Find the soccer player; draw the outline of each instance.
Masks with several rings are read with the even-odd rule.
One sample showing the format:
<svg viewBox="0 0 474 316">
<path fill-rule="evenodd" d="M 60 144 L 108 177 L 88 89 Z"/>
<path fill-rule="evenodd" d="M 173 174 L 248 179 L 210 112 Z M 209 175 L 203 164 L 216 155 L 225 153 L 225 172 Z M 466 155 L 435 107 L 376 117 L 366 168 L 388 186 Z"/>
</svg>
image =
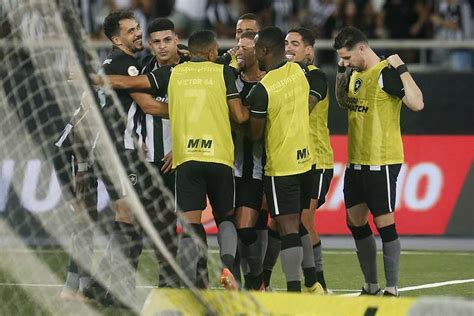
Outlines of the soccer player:
<svg viewBox="0 0 474 316">
<path fill-rule="evenodd" d="M 173 146 L 173 166 L 176 170 L 176 187 L 175 192 L 177 208 L 184 212 L 184 217 L 198 236 L 206 235 L 201 220 L 201 215 L 206 206 L 206 194 L 208 195 L 219 231 L 218 236 L 221 259 L 224 265 L 220 282 L 227 288 L 237 288 L 236 283 L 231 272 L 234 263 L 237 245 L 237 233 L 233 222 L 234 214 L 234 181 L 233 177 L 234 153 L 229 117 L 239 125 L 249 119 L 248 109 L 242 105 L 235 83 L 235 77 L 231 67 L 214 63 L 217 57 L 218 44 L 214 33 L 210 31 L 197 31 L 190 36 L 188 46 L 192 60 L 173 67 L 162 67 L 144 76 L 140 76 L 132 78 L 124 76 L 108 76 L 113 87 L 124 89 L 152 89 L 153 94 L 162 89 L 167 91 L 169 102 L 169 114 L 172 130 Z M 180 241 L 180 256 L 186 256 L 179 260 L 189 279 L 196 281 L 196 265 L 201 253 L 191 236 L 186 231 Z"/>
<path fill-rule="evenodd" d="M 92 281 L 91 277 L 93 249 L 93 237 L 94 227 L 93 223 L 97 221 L 98 214 L 97 207 L 97 180 L 90 163 L 91 159 L 90 154 L 93 150 L 87 146 L 78 132 L 73 133 L 73 143 L 69 141 L 72 130 L 77 131 L 82 128 L 83 133 L 86 133 L 86 126 L 81 122 L 87 114 L 85 107 L 82 103 L 81 107 L 76 110 L 73 117 L 68 124 L 60 138 L 55 145 L 60 149 L 69 146 L 73 147 L 74 154 L 72 157 L 74 164 L 73 176 L 74 184 L 71 191 L 75 198 L 71 206 L 77 214 L 77 219 L 79 223 L 78 229 L 73 231 L 71 235 L 71 254 L 69 260 L 68 270 L 64 287 L 60 294 L 61 298 L 67 300 L 74 300 L 85 301 L 86 299 L 83 294 L 84 289 L 88 288 Z M 79 265 L 74 258 L 81 260 Z"/>
<path fill-rule="evenodd" d="M 287 62 L 285 55 L 285 35 L 278 27 L 269 27 L 260 31 L 255 38 L 255 53 L 261 70 L 265 70 L 267 74 L 252 90 L 247 98 L 251 113 L 250 126 L 250 134 L 255 141 L 264 137 L 266 152 L 264 186 L 271 216 L 278 224 L 281 241 L 281 254 L 282 266 L 286 279 L 288 291 L 301 292 L 301 266 L 303 258 L 303 253 L 300 235 L 300 213 L 303 208 L 307 208 L 310 200 L 310 191 L 308 185 L 312 159 L 310 151 L 309 130 L 309 113 L 315 103 L 314 96 L 309 103 L 310 91 L 310 86 L 303 70 L 299 64 Z M 317 284 L 315 274 L 311 285 Z"/>
<path fill-rule="evenodd" d="M 141 148 L 136 146 L 137 142 L 140 137 L 140 117 L 145 113 L 160 115 L 165 115 L 166 105 L 153 99 L 151 95 L 145 93 L 116 90 L 123 111 L 120 111 L 116 106 L 104 105 L 102 112 L 108 129 L 131 184 L 137 193 L 145 209 L 149 214 L 156 210 L 155 192 L 159 192 L 140 155 Z M 111 197 L 114 201 L 116 214 L 114 228 L 108 249 L 100 266 L 98 273 L 104 273 L 106 278 L 111 277 L 110 285 L 132 299 L 135 287 L 135 275 L 143 245 L 141 229 L 137 224 L 127 199 L 127 193 L 122 190 L 118 190 L 108 175 L 114 171 L 108 170 L 101 170 L 102 177 Z M 117 74 L 129 76 L 138 76 L 141 67 L 134 55 L 143 49 L 142 38 L 142 32 L 131 11 L 117 11 L 109 14 L 104 21 L 104 32 L 113 44 L 113 49 L 103 63 L 103 69 L 106 74 Z M 109 294 L 95 281 L 89 290 L 84 293 L 89 296 L 103 302 L 115 303 L 113 296 L 103 297 Z M 121 262 L 119 254 L 124 256 L 129 262 Z M 128 115 L 123 118 L 124 111 Z M 106 271 L 102 271 L 104 267 Z"/>
<path fill-rule="evenodd" d="M 171 169 L 172 162 L 171 137 L 170 123 L 168 119 L 147 114 L 143 117 L 144 135 L 144 145 L 146 152 L 147 160 L 151 162 L 156 167 L 160 174 L 166 187 L 170 192 L 174 192 L 175 184 L 175 177 Z M 141 73 L 146 74 L 160 67 L 178 64 L 181 59 L 178 49 L 178 39 L 173 22 L 166 18 L 157 18 L 147 28 L 150 49 L 153 53 L 145 63 Z M 176 214 L 166 207 L 162 207 L 158 214 L 152 215 L 152 220 L 157 231 L 173 257 L 177 257 Z M 155 254 L 160 263 L 159 287 L 175 287 L 179 285 L 179 280 L 174 270 L 164 258 L 159 250 L 155 248 Z M 154 96 L 157 100 L 168 103 L 166 91 L 159 91 L 159 94 Z"/>
<path fill-rule="evenodd" d="M 258 16 L 252 13 L 246 13 L 239 17 L 238 21 L 237 21 L 236 25 L 235 38 L 237 44 L 242 34 L 247 31 L 256 32 L 256 33 L 260 30 L 260 26 Z M 236 69 L 238 68 L 237 61 L 236 53 L 239 46 L 237 46 L 228 50 L 228 51 L 218 58 L 217 63 L 228 64 L 232 67 Z"/>
<path fill-rule="evenodd" d="M 263 189 L 262 177 L 263 173 L 263 143 L 260 141 L 252 142 L 247 135 L 246 130 L 237 126 L 233 131 L 235 151 L 234 155 L 235 159 L 234 170 L 236 190 L 236 226 L 239 237 L 239 250 L 242 261 L 246 263 L 244 267 L 246 288 L 256 290 L 262 288 L 262 260 L 264 252 L 259 241 L 256 226 L 260 213 L 262 203 Z M 258 68 L 258 64 L 255 57 L 254 40 L 256 33 L 251 31 L 244 31 L 239 38 L 236 54 L 238 71 L 236 85 L 244 105 L 246 105 L 246 97 L 250 91 L 264 75 L 265 73 Z M 268 217 L 267 213 L 263 214 Z"/>
<path fill-rule="evenodd" d="M 306 237 L 302 237 L 304 251 L 306 252 L 305 243 L 310 243 L 309 247 L 313 255 L 318 281 L 327 292 L 327 288 L 323 271 L 323 263 L 321 242 L 315 226 L 315 211 L 325 203 L 325 198 L 329 188 L 333 175 L 333 151 L 330 144 L 328 124 L 328 116 L 329 102 L 328 85 L 326 75 L 318 68 L 311 64 L 313 57 L 315 39 L 311 31 L 305 28 L 298 28 L 288 31 L 285 41 L 286 56 L 289 61 L 305 63 L 310 71 L 307 75 L 315 82 L 314 86 L 318 90 L 312 91 L 317 100 L 316 108 L 310 113 L 310 139 L 312 146 L 310 151 L 314 157 L 312 169 L 313 178 L 312 187 L 311 200 L 309 208 L 302 211 L 301 220 L 303 224 L 310 236 L 310 240 Z M 312 262 L 305 262 L 305 257 L 309 261 L 311 256 L 305 253 L 303 264 L 303 269 L 312 267 Z"/>
<path fill-rule="evenodd" d="M 369 212 L 373 215 L 373 220 L 382 240 L 386 286 L 383 295 L 390 296 L 399 296 L 397 287 L 399 274 L 400 242 L 395 225 L 394 214 L 397 178 L 404 159 L 403 146 L 400 129 L 400 114 L 402 103 L 414 111 L 421 111 L 424 106 L 422 93 L 403 62 L 398 55 L 393 55 L 385 59 L 379 58 L 369 46 L 366 36 L 358 28 L 346 27 L 341 30 L 335 38 L 333 46 L 340 58 L 336 80 L 336 95 L 339 105 L 348 110 L 348 162 L 344 180 L 344 196 L 346 208 L 346 223 L 351 231 L 357 248 L 357 255 L 365 281 L 361 294 L 366 295 L 377 295 L 382 293 L 377 278 L 376 255 L 376 243 L 368 221 Z"/>
<path fill-rule="evenodd" d="M 236 284 L 230 271 L 233 267 L 237 244 L 237 233 L 233 224 L 234 202 L 234 187 L 232 170 L 233 164 L 233 146 L 230 128 L 229 113 L 236 123 L 244 123 L 248 118 L 248 111 L 242 106 L 231 69 L 228 67 L 212 63 L 217 57 L 217 43 L 214 33 L 207 31 L 197 31 L 191 35 L 188 45 L 192 61 L 175 66 L 170 77 L 156 71 L 149 74 L 150 82 L 154 89 L 167 89 L 169 98 L 169 112 L 171 121 L 173 138 L 173 165 L 176 169 L 176 197 L 177 207 L 183 211 L 185 219 L 191 224 L 198 235 L 205 234 L 201 221 L 202 210 L 206 207 L 206 193 L 209 198 L 219 230 L 218 236 L 221 257 L 224 267 L 221 281 L 226 288 L 235 288 Z M 192 239 L 185 233 L 180 244 L 180 254 L 188 259 L 181 260 L 181 264 L 192 269 L 197 263 L 198 254 L 193 254 L 197 249 Z M 191 278 L 196 274 L 192 271 Z"/>
</svg>

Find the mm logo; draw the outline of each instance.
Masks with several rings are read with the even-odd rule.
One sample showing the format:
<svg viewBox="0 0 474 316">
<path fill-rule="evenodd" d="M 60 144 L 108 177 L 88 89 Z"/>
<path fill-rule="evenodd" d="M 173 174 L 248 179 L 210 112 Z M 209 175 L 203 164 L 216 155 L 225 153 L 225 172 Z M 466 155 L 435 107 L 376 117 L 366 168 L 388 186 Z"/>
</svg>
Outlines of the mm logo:
<svg viewBox="0 0 474 316">
<path fill-rule="evenodd" d="M 308 158 L 309 156 L 309 150 L 306 148 L 302 148 L 304 149 L 298 149 L 296 155 L 297 153 L 297 159 L 298 161 L 304 159 Z"/>
<path fill-rule="evenodd" d="M 210 150 L 212 147 L 213 140 L 209 139 L 194 139 L 190 138 L 188 141 L 187 145 L 187 149 L 192 151 L 196 150 L 200 151 L 201 150 Z"/>
</svg>

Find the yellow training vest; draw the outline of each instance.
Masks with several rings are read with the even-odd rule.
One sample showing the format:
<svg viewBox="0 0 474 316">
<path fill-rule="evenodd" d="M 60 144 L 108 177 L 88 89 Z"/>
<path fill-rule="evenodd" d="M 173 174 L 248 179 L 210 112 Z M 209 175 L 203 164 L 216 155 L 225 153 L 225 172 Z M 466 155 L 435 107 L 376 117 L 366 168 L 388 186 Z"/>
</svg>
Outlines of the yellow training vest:
<svg viewBox="0 0 474 316">
<path fill-rule="evenodd" d="M 330 142 L 328 123 L 329 95 L 327 91 L 326 97 L 318 102 L 316 106 L 310 114 L 309 119 L 310 125 L 310 137 L 312 153 L 314 157 L 313 164 L 316 164 L 316 169 L 332 169 L 334 164 L 333 151 Z M 319 69 L 313 65 L 307 65 L 310 71 Z"/>
<path fill-rule="evenodd" d="M 299 65 L 291 62 L 288 62 L 279 68 L 269 71 L 260 82 L 267 91 L 268 97 L 267 119 L 265 129 L 265 140 L 266 156 L 265 175 L 270 176 L 283 176 L 303 173 L 311 169 L 312 159 L 310 150 L 309 133 L 309 112 L 308 108 L 309 86 L 307 79 L 303 71 Z"/>
<path fill-rule="evenodd" d="M 382 165 L 403 163 L 404 159 L 402 142 L 400 128 L 400 114 L 402 102 L 398 97 L 390 95 L 383 90 L 379 84 L 380 75 L 383 69 L 388 66 L 387 60 L 383 60 L 373 67 L 361 72 L 354 71 L 351 76 L 349 86 L 348 129 L 348 154 L 349 162 L 354 164 L 371 165 Z"/>
<path fill-rule="evenodd" d="M 221 163 L 233 168 L 234 156 L 234 147 L 232 139 L 229 117 L 229 111 L 227 103 L 226 88 L 223 72 L 223 66 L 210 62 L 190 62 L 180 64 L 174 67 L 171 74 L 168 90 L 169 102 L 169 112 L 173 143 L 173 168 L 187 161 L 195 161 Z"/>
</svg>

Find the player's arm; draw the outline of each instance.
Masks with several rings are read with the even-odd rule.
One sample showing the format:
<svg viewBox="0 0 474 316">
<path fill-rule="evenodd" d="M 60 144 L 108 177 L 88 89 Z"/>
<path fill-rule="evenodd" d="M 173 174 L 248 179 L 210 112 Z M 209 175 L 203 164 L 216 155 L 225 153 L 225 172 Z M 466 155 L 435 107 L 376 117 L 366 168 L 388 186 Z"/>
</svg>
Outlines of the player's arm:
<svg viewBox="0 0 474 316">
<path fill-rule="evenodd" d="M 130 94 L 130 95 L 143 111 L 144 113 L 165 118 L 169 118 L 168 104 L 155 99 L 148 93 L 135 92 Z"/>
<path fill-rule="evenodd" d="M 264 132 L 267 113 L 268 103 L 268 95 L 264 87 L 259 83 L 253 87 L 246 99 L 247 104 L 249 105 L 250 111 L 250 136 L 251 140 L 255 141 L 260 140 L 263 136 Z"/>
<path fill-rule="evenodd" d="M 249 120 L 249 112 L 247 108 L 243 105 L 235 83 L 235 75 L 232 69 L 228 66 L 224 66 L 224 78 L 226 87 L 227 103 L 229 110 L 231 118 L 235 123 L 241 124 Z"/>
<path fill-rule="evenodd" d="M 74 177 L 74 182 L 76 198 L 82 201 L 85 197 L 88 191 L 89 181 L 89 177 L 88 173 L 90 172 L 89 157 L 89 151 L 84 138 L 87 132 L 87 128 L 86 124 L 79 123 L 74 126 L 73 141 L 73 149 L 75 157 L 77 161 L 77 171 Z"/>
<path fill-rule="evenodd" d="M 386 58 L 391 67 L 397 70 L 403 86 L 404 94 L 402 100 L 405 105 L 409 108 L 414 111 L 419 111 L 424 108 L 423 95 L 420 89 L 409 72 L 406 66 L 399 56 L 396 54 Z"/>
<path fill-rule="evenodd" d="M 106 75 L 107 79 L 110 85 L 114 89 L 120 89 L 141 90 L 150 89 L 151 85 L 147 75 L 132 76 L 116 75 Z"/>
<path fill-rule="evenodd" d="M 328 84 L 326 75 L 322 71 L 318 69 L 313 69 L 315 70 L 310 71 L 307 77 L 310 86 L 309 105 L 309 111 L 312 111 L 319 101 L 323 100 L 327 95 Z"/>
<path fill-rule="evenodd" d="M 348 93 L 350 77 L 351 73 L 351 69 L 343 66 L 343 61 L 341 58 L 338 64 L 338 69 L 336 77 L 335 89 L 335 93 L 337 101 L 340 107 L 344 108 L 348 108 L 349 104 L 348 99 Z"/>
</svg>

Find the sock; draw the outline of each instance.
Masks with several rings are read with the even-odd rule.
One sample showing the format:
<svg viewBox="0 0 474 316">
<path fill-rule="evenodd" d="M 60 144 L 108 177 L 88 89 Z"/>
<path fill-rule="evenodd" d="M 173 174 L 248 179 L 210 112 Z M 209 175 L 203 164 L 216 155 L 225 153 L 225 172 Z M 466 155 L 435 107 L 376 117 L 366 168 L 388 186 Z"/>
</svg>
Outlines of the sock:
<svg viewBox="0 0 474 316">
<path fill-rule="evenodd" d="M 273 268 L 275 265 L 277 260 L 280 253 L 281 245 L 281 239 L 278 232 L 270 229 L 268 229 L 268 242 L 267 249 L 265 255 L 263 264 L 264 276 L 263 275 L 265 285 L 266 287 L 270 285 L 270 280 Z"/>
<path fill-rule="evenodd" d="M 66 280 L 65 283 L 65 287 L 72 290 L 77 290 L 79 287 L 79 274 L 75 272 L 67 272 Z"/>
<path fill-rule="evenodd" d="M 141 232 L 133 225 L 121 222 L 115 222 L 113 235 L 111 240 L 111 244 L 109 249 L 111 253 L 110 260 L 111 267 L 110 269 L 111 273 L 110 284 L 113 293 L 118 297 L 129 298 L 133 297 L 135 292 L 135 280 L 139 257 L 143 248 Z"/>
<path fill-rule="evenodd" d="M 85 288 L 86 289 L 89 288 L 92 283 L 92 278 L 90 277 L 80 277 L 79 280 L 79 291 L 83 292 Z"/>
<path fill-rule="evenodd" d="M 239 240 L 236 255 L 234 260 L 234 264 L 232 272 L 234 276 L 235 279 L 241 288 L 242 284 L 242 277 L 241 268 L 244 269 L 244 267 L 248 267 L 247 263 L 242 263 L 243 257 L 242 259 L 241 250 L 241 244 Z M 245 274 L 245 269 L 244 272 Z"/>
<path fill-rule="evenodd" d="M 317 277 L 317 281 L 318 281 L 326 291 L 327 287 L 324 276 L 323 270 L 323 266 L 322 249 L 321 241 L 320 240 L 317 244 L 313 245 L 313 253 L 315 264 L 315 268 Z"/>
<path fill-rule="evenodd" d="M 303 252 L 303 258 L 302 265 L 305 282 L 305 287 L 311 287 L 317 282 L 316 277 L 316 272 L 314 264 L 314 259 L 312 245 L 310 236 L 304 226 L 300 224 L 300 236 Z"/>
<path fill-rule="evenodd" d="M 208 288 L 209 284 L 209 276 L 207 264 L 208 264 L 208 252 L 207 235 L 203 225 L 199 223 L 199 227 L 196 230 L 200 239 L 201 239 L 203 243 L 205 248 L 201 250 L 200 258 L 197 263 L 196 281 L 195 283 L 196 287 L 203 289 Z"/>
<path fill-rule="evenodd" d="M 190 281 L 194 284 L 197 278 L 197 268 L 198 262 L 200 258 L 200 251 L 198 246 L 196 242 L 188 232 L 184 232 L 179 242 L 179 246 L 178 257 L 180 265 L 184 273 Z M 196 231 L 200 229 L 201 224 L 190 224 L 191 228 L 186 229 L 192 229 Z"/>
<path fill-rule="evenodd" d="M 257 243 L 260 245 L 259 252 L 262 263 L 263 263 L 264 257 L 267 249 L 268 241 L 268 230 L 266 229 L 258 229 L 256 230 L 257 234 Z"/>
<path fill-rule="evenodd" d="M 303 259 L 303 249 L 301 243 L 301 239 L 299 234 L 290 234 L 282 236 L 281 249 L 281 258 L 282 268 L 286 278 L 287 286 L 288 291 L 298 291 L 298 287 L 296 282 L 299 282 L 299 291 L 301 291 L 301 266 Z"/>
<path fill-rule="evenodd" d="M 165 259 L 161 252 L 157 247 L 153 247 L 155 255 L 159 263 L 158 287 L 161 288 L 167 287 L 168 288 L 175 288 L 179 287 L 179 278 L 176 272 L 172 267 L 169 262 Z M 175 230 L 175 226 L 171 220 L 173 228 L 165 228 L 161 231 L 157 230 L 164 244 L 167 248 L 173 258 L 177 257 L 178 246 L 178 242 Z"/>
<path fill-rule="evenodd" d="M 365 283 L 370 285 L 370 284 L 378 286 L 378 282 L 376 260 L 376 244 L 375 239 L 368 223 L 364 226 L 358 227 L 349 226 L 352 232 L 355 242 L 357 250 L 357 255 L 361 269 L 364 275 Z M 374 287 L 369 286 L 371 290 Z M 374 291 L 369 291 L 372 293 Z"/>
<path fill-rule="evenodd" d="M 380 235 L 382 239 L 384 269 L 386 281 L 386 288 L 394 288 L 398 285 L 399 272 L 400 256 L 401 247 L 399 238 L 395 228 L 395 224 L 394 224 L 378 229 Z M 391 294 L 397 294 L 395 289 L 395 293 Z"/>
<path fill-rule="evenodd" d="M 248 228 L 241 228 L 237 231 L 241 242 L 240 244 L 242 252 L 241 253 L 242 258 L 247 262 L 249 269 L 249 273 L 253 276 L 259 276 L 262 272 L 262 262 L 260 250 L 261 250 L 261 246 L 258 241 L 258 236 L 253 226 Z"/>
<path fill-rule="evenodd" d="M 236 252 L 237 248 L 237 232 L 233 223 L 228 220 L 223 220 L 218 226 L 218 240 L 220 248 L 220 256 L 223 263 L 225 267 L 227 267 L 232 272 Z"/>
</svg>

